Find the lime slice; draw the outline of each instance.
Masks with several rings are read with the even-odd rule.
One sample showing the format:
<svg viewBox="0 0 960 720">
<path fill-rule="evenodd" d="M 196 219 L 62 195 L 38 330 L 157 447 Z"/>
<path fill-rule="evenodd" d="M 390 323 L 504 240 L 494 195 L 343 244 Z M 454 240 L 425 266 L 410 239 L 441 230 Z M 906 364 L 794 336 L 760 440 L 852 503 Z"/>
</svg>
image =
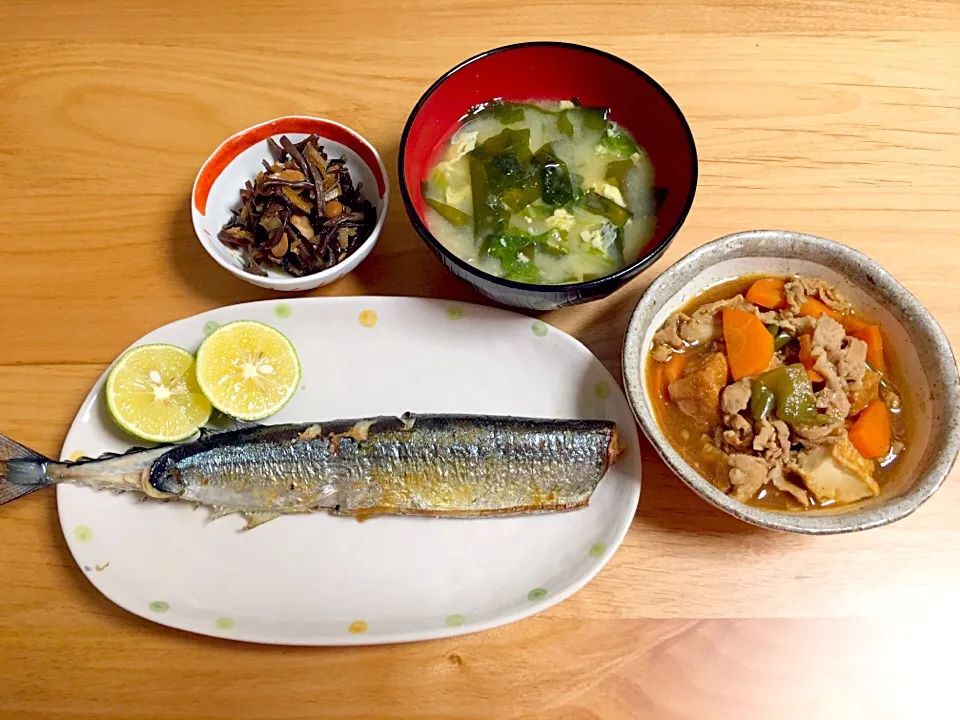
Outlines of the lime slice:
<svg viewBox="0 0 960 720">
<path fill-rule="evenodd" d="M 174 442 L 188 438 L 210 419 L 211 405 L 197 383 L 194 357 L 184 349 L 172 345 L 152 344 L 132 348 L 122 355 L 111 370 L 106 381 L 106 398 L 108 410 L 116 423 L 125 431 L 139 438 L 153 442 Z"/>
<path fill-rule="evenodd" d="M 216 409 L 235 418 L 249 421 L 262 419 L 279 411 L 292 397 L 299 385 L 301 373 L 299 359 L 291 342 L 275 328 L 256 321 L 242 320 L 226 324 L 218 328 L 203 341 L 197 353 L 197 378 L 201 389 Z"/>
</svg>

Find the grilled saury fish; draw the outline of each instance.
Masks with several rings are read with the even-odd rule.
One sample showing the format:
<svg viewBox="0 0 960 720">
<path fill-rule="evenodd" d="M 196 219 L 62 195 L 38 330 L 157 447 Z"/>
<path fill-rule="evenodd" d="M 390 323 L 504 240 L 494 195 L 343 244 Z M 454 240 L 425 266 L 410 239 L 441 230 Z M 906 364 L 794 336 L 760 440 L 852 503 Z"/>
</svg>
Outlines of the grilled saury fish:
<svg viewBox="0 0 960 720">
<path fill-rule="evenodd" d="M 188 501 L 212 507 L 216 516 L 243 512 L 250 528 L 280 515 L 324 510 L 341 515 L 365 516 L 385 514 L 467 517 L 571 510 L 585 506 L 605 472 L 621 453 L 615 423 L 597 420 L 556 420 L 507 417 L 409 414 L 399 418 L 387 417 L 319 423 L 253 426 L 231 431 L 204 431 L 198 440 L 186 444 L 131 450 L 124 454 L 69 462 L 54 462 L 0 435 L 0 505 L 38 488 L 60 483 L 139 492 L 153 498 Z"/>
</svg>

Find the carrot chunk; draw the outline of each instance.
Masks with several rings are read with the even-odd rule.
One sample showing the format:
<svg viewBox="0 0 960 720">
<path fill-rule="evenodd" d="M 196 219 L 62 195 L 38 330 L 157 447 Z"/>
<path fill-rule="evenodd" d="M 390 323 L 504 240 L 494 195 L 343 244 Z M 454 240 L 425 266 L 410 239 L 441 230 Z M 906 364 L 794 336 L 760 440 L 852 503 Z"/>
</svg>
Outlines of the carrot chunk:
<svg viewBox="0 0 960 720">
<path fill-rule="evenodd" d="M 883 349 L 883 341 L 879 326 L 875 325 L 870 325 L 852 333 L 853 337 L 857 338 L 863 341 L 867 344 L 867 360 L 873 368 L 882 373 L 886 373 Z"/>
<path fill-rule="evenodd" d="M 868 323 L 852 313 L 841 313 L 829 307 L 821 301 L 813 297 L 808 297 L 800 307 L 798 313 L 799 315 L 817 318 L 825 314 L 843 325 L 844 329 L 849 333 L 853 333 L 868 327 Z"/>
<path fill-rule="evenodd" d="M 812 337 L 808 334 L 804 334 L 799 337 L 800 349 L 798 356 L 799 361 L 804 367 L 811 382 L 819 382 L 824 380 L 823 376 L 812 368 L 816 362 L 812 355 Z"/>
<path fill-rule="evenodd" d="M 667 385 L 681 378 L 687 362 L 687 355 L 684 353 L 678 353 L 674 352 L 664 366 L 664 375 Z"/>
<path fill-rule="evenodd" d="M 687 354 L 680 352 L 674 352 L 665 363 L 655 363 L 654 374 L 655 386 L 661 398 L 665 400 L 670 400 L 669 391 L 669 385 L 673 382 L 681 378 L 689 359 Z"/>
<path fill-rule="evenodd" d="M 842 315 L 829 307 L 819 300 L 813 297 L 807 297 L 800 307 L 798 313 L 799 315 L 817 318 L 826 315 L 842 323 Z"/>
<path fill-rule="evenodd" d="M 748 302 L 766 309 L 776 310 L 785 309 L 788 305 L 786 297 L 784 280 L 776 278 L 763 278 L 754 282 L 748 290 L 745 297 Z"/>
<path fill-rule="evenodd" d="M 848 333 L 855 333 L 869 327 L 869 323 L 855 315 L 851 314 L 846 314 L 841 317 L 841 322 Z"/>
<path fill-rule="evenodd" d="M 727 357 L 734 381 L 762 373 L 766 370 L 774 354 L 774 338 L 755 314 L 736 308 L 729 307 L 722 310 L 723 333 L 726 345 Z"/>
<path fill-rule="evenodd" d="M 849 431 L 849 439 L 864 458 L 874 459 L 886 456 L 891 446 L 891 425 L 888 411 L 884 402 L 878 399 L 870 403 L 861 413 Z"/>
</svg>

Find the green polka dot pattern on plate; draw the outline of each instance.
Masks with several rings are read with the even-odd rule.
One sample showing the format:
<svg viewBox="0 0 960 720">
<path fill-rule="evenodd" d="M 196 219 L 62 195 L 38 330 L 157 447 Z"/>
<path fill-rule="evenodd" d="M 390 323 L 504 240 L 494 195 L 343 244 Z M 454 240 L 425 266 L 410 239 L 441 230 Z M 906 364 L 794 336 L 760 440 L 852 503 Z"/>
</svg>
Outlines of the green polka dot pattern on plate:
<svg viewBox="0 0 960 720">
<path fill-rule="evenodd" d="M 541 600 L 547 596 L 548 592 L 545 588 L 537 587 L 528 592 L 527 597 L 528 600 L 533 602 Z"/>
<path fill-rule="evenodd" d="M 167 612 L 169 609 L 169 604 L 164 601 L 154 601 L 149 604 L 149 607 L 152 611 L 160 613 Z"/>
<path fill-rule="evenodd" d="M 464 312 L 462 308 L 458 306 L 452 305 L 446 308 L 446 313 L 447 317 L 451 320 L 459 320 L 464 316 Z"/>
<path fill-rule="evenodd" d="M 224 631 L 232 629 L 236 623 L 231 618 L 225 617 L 219 617 L 215 622 L 215 626 L 218 630 L 222 630 Z"/>
<path fill-rule="evenodd" d="M 277 317 L 282 319 L 289 318 L 292 313 L 292 309 L 289 305 L 285 304 L 279 304 L 274 307 L 274 312 Z"/>
<path fill-rule="evenodd" d="M 548 326 L 541 321 L 538 320 L 532 323 L 531 329 L 534 335 L 539 337 L 543 337 L 547 335 L 548 331 Z"/>
<path fill-rule="evenodd" d="M 590 547 L 589 551 L 589 555 L 597 558 L 601 557 L 607 548 L 606 544 L 602 542 L 596 542 Z"/>
<path fill-rule="evenodd" d="M 609 384 L 605 381 L 602 380 L 595 383 L 593 387 L 594 394 L 598 399 L 604 400 L 608 398 L 610 394 L 610 389 Z"/>
<path fill-rule="evenodd" d="M 80 525 L 74 529 L 74 537 L 77 542 L 85 543 L 91 541 L 93 536 L 92 530 L 88 526 Z"/>
<path fill-rule="evenodd" d="M 445 617 L 445 624 L 450 627 L 457 627 L 462 625 L 465 621 L 464 615 L 460 614 L 453 614 Z"/>
<path fill-rule="evenodd" d="M 204 323 L 203 330 L 205 336 L 207 336 L 214 332 L 220 325 L 220 323 L 213 320 L 211 320 Z"/>
</svg>

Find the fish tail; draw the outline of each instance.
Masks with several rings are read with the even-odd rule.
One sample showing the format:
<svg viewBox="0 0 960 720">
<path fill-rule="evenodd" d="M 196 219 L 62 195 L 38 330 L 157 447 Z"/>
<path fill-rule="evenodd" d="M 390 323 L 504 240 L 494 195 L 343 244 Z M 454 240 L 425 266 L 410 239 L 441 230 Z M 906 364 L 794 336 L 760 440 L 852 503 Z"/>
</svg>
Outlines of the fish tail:
<svg viewBox="0 0 960 720">
<path fill-rule="evenodd" d="M 51 461 L 42 455 L 0 434 L 0 506 L 52 483 L 46 474 L 46 464 Z"/>
</svg>

